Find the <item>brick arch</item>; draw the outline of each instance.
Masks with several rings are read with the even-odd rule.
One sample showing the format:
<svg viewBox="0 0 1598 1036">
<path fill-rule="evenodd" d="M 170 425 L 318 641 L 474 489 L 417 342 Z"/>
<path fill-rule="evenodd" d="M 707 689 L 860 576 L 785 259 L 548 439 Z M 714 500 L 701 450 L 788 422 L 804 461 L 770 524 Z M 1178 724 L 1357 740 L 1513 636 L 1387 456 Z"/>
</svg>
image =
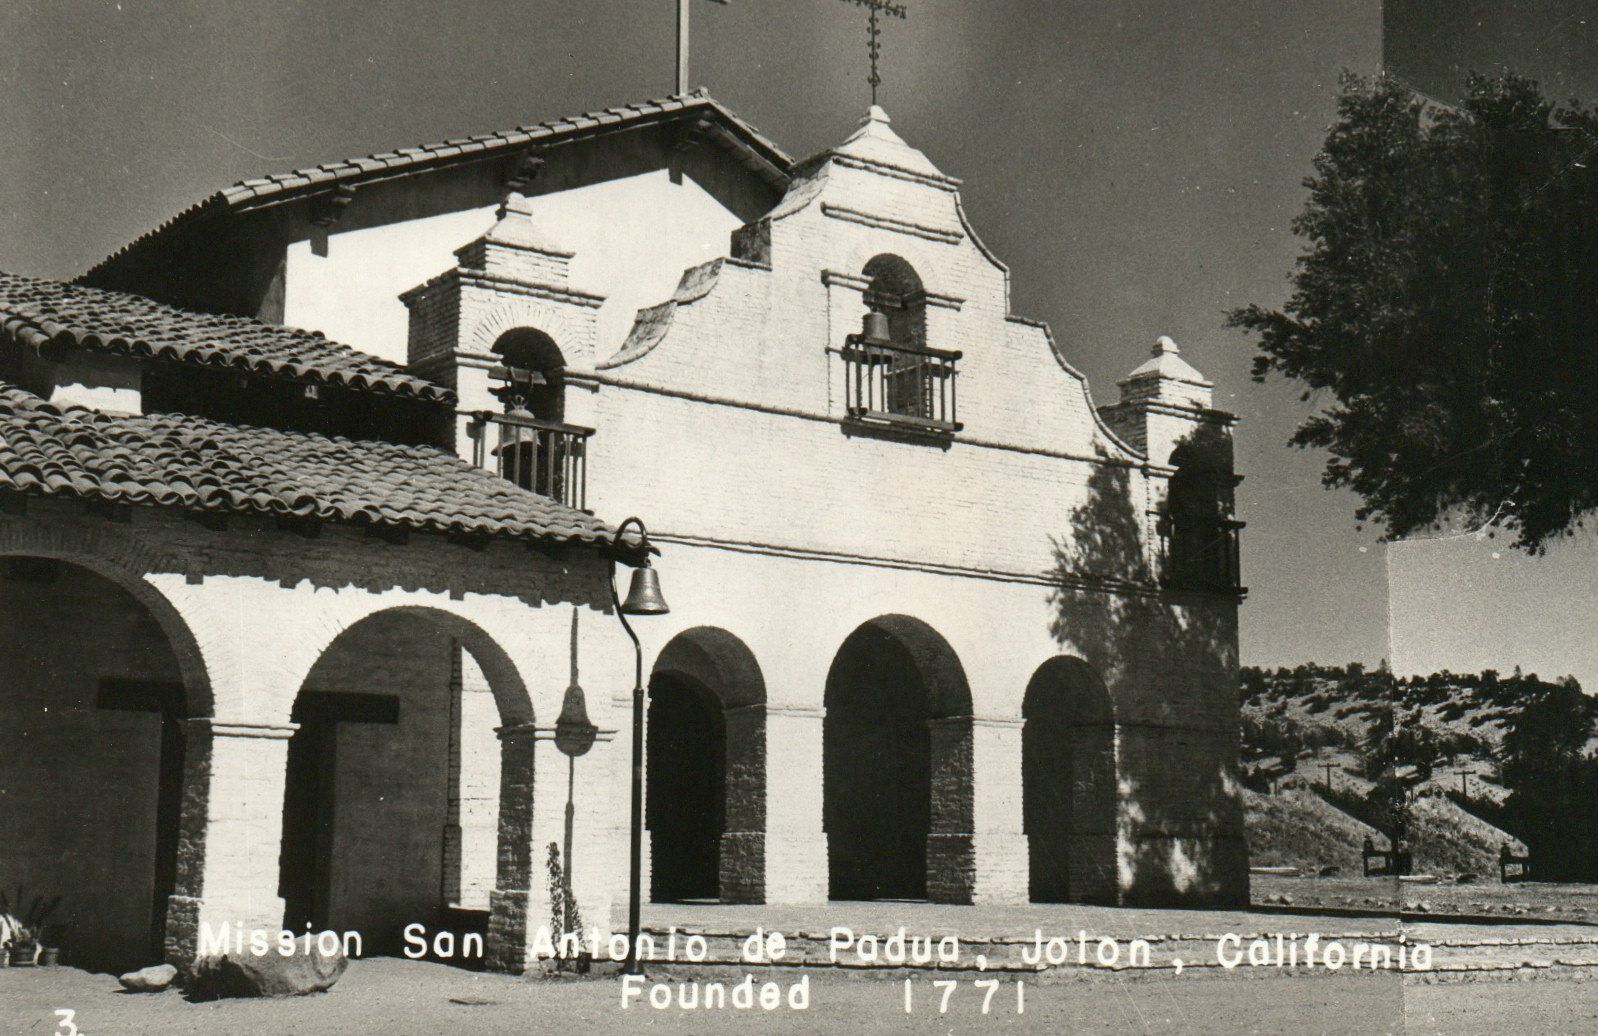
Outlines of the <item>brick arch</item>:
<svg viewBox="0 0 1598 1036">
<path fill-rule="evenodd" d="M 298 690 L 337 640 L 362 622 L 385 613 L 406 613 L 431 623 L 457 641 L 478 661 L 493 691 L 501 722 L 508 727 L 533 724 L 537 710 L 521 669 L 503 645 L 508 631 L 492 632 L 475 616 L 452 608 L 453 602 L 389 603 L 368 594 L 337 593 L 328 604 L 307 606 L 314 611 L 293 646 L 287 646 L 276 661 L 280 677 L 273 682 Z M 278 705 L 284 721 L 292 701 Z"/>
<path fill-rule="evenodd" d="M 138 554 L 114 549 L 120 538 L 61 528 L 25 532 L 3 527 L 0 563 L 31 561 L 33 572 L 7 573 L 5 634 L 11 639 L 6 684 L 0 691 L 0 724 L 9 732 L 12 748 L 0 756 L 0 821 L 10 851 L 0 862 L 14 884 L 67 896 L 56 918 L 65 926 L 65 948 L 81 966 L 114 971 L 145 963 L 160 952 L 171 919 L 170 902 L 182 879 L 187 818 L 185 720 L 202 719 L 211 712 L 208 667 L 193 630 L 170 600 L 128 565 Z M 39 580 L 33 585 L 11 583 L 12 575 Z M 101 816 L 102 804 L 116 803 Z"/>
<path fill-rule="evenodd" d="M 538 884 L 540 870 L 531 838 L 535 808 L 534 789 L 539 735 L 534 726 L 534 704 L 520 668 L 496 635 L 472 616 L 434 603 L 401 604 L 364 608 L 358 614 L 328 615 L 318 623 L 318 650 L 300 685 L 301 696 L 338 670 L 321 671 L 335 653 L 375 622 L 395 619 L 423 624 L 477 662 L 498 709 L 500 773 L 497 830 L 494 848 L 495 873 L 486 946 L 487 960 L 496 964 L 521 960 L 530 924 L 536 927 L 540 919 L 527 917 L 526 905 Z M 453 772 L 448 743 L 434 740 L 414 763 L 420 773 Z M 426 895 L 433 895 L 432 907 L 442 909 L 442 881 L 407 891 L 419 909 Z M 460 693 L 458 656 L 452 664 L 453 674 L 439 689 L 449 695 Z M 448 839 L 436 845 L 438 866 L 448 869 Z M 297 895 L 310 895 L 314 909 L 315 893 L 300 876 Z M 383 659 L 389 666 L 405 666 L 404 657 Z M 307 724 L 310 714 L 295 711 L 295 722 Z M 285 818 L 294 793 L 291 787 L 285 794 Z M 367 905 L 361 910 L 390 910 L 393 906 Z M 368 661 L 358 655 L 352 659 L 357 670 Z M 309 728 L 303 724 L 293 738 L 304 738 Z M 407 709 L 402 702 L 398 722 L 406 722 Z M 294 748 L 291 740 L 290 770 L 294 773 Z M 299 855 L 299 866 L 316 857 Z M 344 766 L 346 758 L 341 752 L 335 765 Z M 446 825 L 441 815 L 438 830 Z M 401 633 L 399 642 L 410 643 Z"/>
<path fill-rule="evenodd" d="M 904 614 L 886 614 L 866 621 L 851 634 L 851 639 L 866 631 L 873 631 L 891 638 L 908 652 L 926 689 L 932 720 L 971 716 L 973 710 L 971 693 L 964 669 L 955 650 L 937 630 L 923 620 Z"/>
<path fill-rule="evenodd" d="M 823 727 L 823 816 L 828 838 L 830 891 L 833 898 L 926 898 L 939 902 L 970 902 L 974 890 L 973 727 L 971 696 L 964 669 L 951 645 L 927 623 L 908 615 L 892 614 L 877 617 L 856 628 L 839 648 L 827 678 Z"/>
<path fill-rule="evenodd" d="M 216 699 L 206 647 L 220 644 L 220 638 L 206 637 L 208 623 L 202 611 L 187 607 L 187 600 L 170 596 L 146 577 L 153 573 L 181 571 L 180 566 L 169 556 L 118 530 L 28 523 L 0 523 L 0 557 L 38 557 L 68 563 L 95 573 L 128 593 L 158 623 L 175 656 L 183 682 L 186 713 L 189 717 L 203 717 L 215 714 Z"/>
<path fill-rule="evenodd" d="M 674 637 L 657 655 L 653 672 L 677 672 L 697 679 L 716 694 L 724 707 L 729 709 L 766 704 L 766 691 L 764 678 L 755 656 L 740 638 L 719 627 L 701 626 L 685 630 Z"/>
<path fill-rule="evenodd" d="M 658 653 L 651 677 L 651 732 L 655 739 L 650 754 L 652 839 L 660 843 L 651 855 L 656 888 L 667 889 L 672 883 L 669 869 L 708 870 L 716 880 L 714 894 L 724 902 L 760 903 L 765 901 L 766 744 L 766 686 L 758 661 L 743 641 L 723 628 L 700 626 L 680 632 Z M 698 781 L 680 767 L 711 767 Z M 685 853 L 703 856 L 715 852 L 714 868 L 706 859 L 680 859 Z M 666 794 L 665 785 L 673 780 L 684 793 Z"/>
<path fill-rule="evenodd" d="M 400 604 L 373 608 L 352 621 L 331 624 L 323 629 L 333 633 L 316 654 L 318 662 L 336 645 L 337 641 L 363 623 L 380 616 L 397 615 L 409 616 L 428 623 L 460 644 L 479 665 L 493 692 L 502 723 L 508 726 L 531 724 L 534 720 L 534 707 L 530 693 L 516 664 L 497 640 L 473 619 L 436 605 Z M 314 662 L 304 678 L 310 680 L 315 671 Z"/>
<path fill-rule="evenodd" d="M 535 329 L 549 336 L 561 350 L 570 365 L 587 366 L 592 363 L 592 321 L 581 318 L 571 307 L 532 297 L 517 297 L 496 305 L 477 321 L 462 335 L 461 340 L 471 352 L 492 355 L 494 344 L 507 332 L 525 328 Z"/>
<path fill-rule="evenodd" d="M 1023 829 L 1028 840 L 1030 898 L 1038 902 L 1115 902 L 1119 898 L 1116 853 L 1119 800 L 1115 704 L 1101 676 L 1088 662 L 1074 656 L 1058 655 L 1044 662 L 1030 679 L 1023 700 L 1022 788 L 1023 792 Z"/>
<path fill-rule="evenodd" d="M 861 267 L 861 274 L 869 283 L 864 296 L 867 308 L 886 316 L 889 327 L 889 336 L 896 344 L 920 347 L 926 346 L 926 297 L 924 283 L 915 266 L 899 254 L 892 252 L 883 252 L 875 255 Z"/>
</svg>

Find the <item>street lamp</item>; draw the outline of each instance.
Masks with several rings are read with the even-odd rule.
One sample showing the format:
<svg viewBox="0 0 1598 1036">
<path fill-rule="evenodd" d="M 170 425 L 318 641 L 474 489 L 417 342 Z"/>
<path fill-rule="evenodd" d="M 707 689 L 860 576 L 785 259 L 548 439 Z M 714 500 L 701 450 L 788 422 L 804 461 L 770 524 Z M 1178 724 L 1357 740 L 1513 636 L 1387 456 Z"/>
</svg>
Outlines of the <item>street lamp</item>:
<svg viewBox="0 0 1598 1036">
<path fill-rule="evenodd" d="M 648 558 L 648 532 L 641 518 L 629 517 L 618 526 L 611 545 L 619 550 L 625 531 L 636 524 L 644 552 L 643 562 L 634 569 L 626 601 L 618 597 L 612 566 L 611 591 L 619 620 L 635 648 L 635 685 L 633 690 L 629 918 L 629 933 L 626 958 L 623 967 L 623 974 L 638 974 L 637 947 L 640 931 L 641 893 L 641 855 L 643 820 L 643 766 L 645 703 L 643 683 L 643 654 L 639 639 L 627 620 L 627 615 L 660 615 L 669 613 L 669 609 L 660 591 L 658 575 L 650 566 Z"/>
</svg>

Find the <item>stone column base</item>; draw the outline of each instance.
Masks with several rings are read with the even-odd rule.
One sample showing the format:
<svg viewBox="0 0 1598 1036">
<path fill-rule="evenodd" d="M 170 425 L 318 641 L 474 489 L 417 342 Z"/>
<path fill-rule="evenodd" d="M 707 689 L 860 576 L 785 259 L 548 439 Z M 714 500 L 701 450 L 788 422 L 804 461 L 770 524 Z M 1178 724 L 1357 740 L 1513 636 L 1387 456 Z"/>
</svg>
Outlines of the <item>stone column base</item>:
<svg viewBox="0 0 1598 1036">
<path fill-rule="evenodd" d="M 1113 905 L 1120 903 L 1121 897 L 1117 837 L 1114 833 L 1098 834 L 1074 834 L 1070 836 L 1068 870 L 1071 902 Z"/>
<path fill-rule="evenodd" d="M 726 903 L 756 904 L 765 903 L 765 835 L 763 831 L 729 831 L 722 834 L 720 845 L 719 878 L 720 899 Z"/>
<path fill-rule="evenodd" d="M 485 949 L 484 966 L 488 970 L 512 974 L 524 974 L 532 962 L 529 950 L 529 940 L 536 931 L 538 922 L 529 923 L 528 913 L 530 894 L 525 891 L 495 889 L 490 895 L 490 908 Z"/>
<path fill-rule="evenodd" d="M 164 943 L 165 962 L 186 970 L 206 951 L 207 955 L 231 951 L 240 932 L 246 946 L 254 930 L 268 932 L 271 944 L 275 946 L 284 913 L 284 900 L 278 896 L 252 903 L 249 910 L 237 910 L 193 896 L 174 894 L 168 897 L 167 918 Z"/>
<path fill-rule="evenodd" d="M 976 861 L 973 835 L 968 833 L 948 833 L 934 832 L 928 835 L 926 859 L 927 870 L 926 881 L 927 899 L 939 903 L 966 904 L 972 903 L 976 874 Z"/>
</svg>

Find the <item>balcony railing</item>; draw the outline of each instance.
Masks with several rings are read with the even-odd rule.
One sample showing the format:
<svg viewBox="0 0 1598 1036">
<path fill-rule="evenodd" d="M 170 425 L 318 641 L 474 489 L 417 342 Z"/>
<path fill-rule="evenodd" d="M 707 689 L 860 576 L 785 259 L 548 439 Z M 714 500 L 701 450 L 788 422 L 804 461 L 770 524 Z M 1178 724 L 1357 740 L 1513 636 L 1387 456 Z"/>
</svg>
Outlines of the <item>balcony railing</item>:
<svg viewBox="0 0 1598 1036">
<path fill-rule="evenodd" d="M 514 484 L 580 510 L 586 510 L 586 445 L 592 429 L 538 420 L 529 416 L 481 411 L 472 414 L 468 432 L 473 442 L 473 464 L 496 473 Z"/>
<path fill-rule="evenodd" d="M 1178 517 L 1164 512 L 1157 521 L 1160 546 L 1161 578 L 1166 585 L 1175 589 L 1217 593 L 1241 593 L 1240 534 L 1246 523 L 1226 515 L 1193 515 Z"/>
<path fill-rule="evenodd" d="M 961 357 L 961 352 L 903 345 L 851 334 L 841 352 L 845 363 L 846 407 L 850 418 L 861 423 L 908 428 L 926 433 L 947 435 L 961 430 L 957 418 L 957 362 Z"/>
</svg>

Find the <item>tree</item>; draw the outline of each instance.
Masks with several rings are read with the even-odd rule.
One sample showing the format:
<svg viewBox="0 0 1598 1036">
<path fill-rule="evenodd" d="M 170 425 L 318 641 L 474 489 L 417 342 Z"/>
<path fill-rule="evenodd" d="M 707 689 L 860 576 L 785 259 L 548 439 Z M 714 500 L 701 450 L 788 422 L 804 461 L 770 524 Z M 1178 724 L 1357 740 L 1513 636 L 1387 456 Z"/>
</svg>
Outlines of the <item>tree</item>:
<svg viewBox="0 0 1598 1036">
<path fill-rule="evenodd" d="M 1593 731 L 1598 707 L 1569 676 L 1555 685 L 1527 679 L 1529 687 L 1503 738 L 1500 753 L 1501 781 L 1512 790 L 1504 809 L 1505 825 L 1532 850 L 1534 872 L 1540 880 L 1598 880 L 1598 846 L 1591 834 L 1598 826 L 1598 759 L 1584 753 Z"/>
<path fill-rule="evenodd" d="M 1380 524 L 1391 539 L 1454 520 L 1509 529 L 1522 549 L 1540 553 L 1549 538 L 1569 532 L 1598 499 L 1598 109 L 1555 110 L 1531 81 L 1512 76 L 1473 79 L 1469 97 L 1456 109 L 1419 99 L 1391 78 L 1344 76 L 1337 117 L 1305 183 L 1309 202 L 1292 229 L 1309 243 L 1292 276 L 1293 292 L 1281 311 L 1251 305 L 1230 314 L 1229 323 L 1258 337 L 1254 379 L 1276 372 L 1336 400 L 1294 431 L 1292 445 L 1329 451 L 1323 483 L 1352 488 L 1362 499 L 1356 516 Z"/>
</svg>

